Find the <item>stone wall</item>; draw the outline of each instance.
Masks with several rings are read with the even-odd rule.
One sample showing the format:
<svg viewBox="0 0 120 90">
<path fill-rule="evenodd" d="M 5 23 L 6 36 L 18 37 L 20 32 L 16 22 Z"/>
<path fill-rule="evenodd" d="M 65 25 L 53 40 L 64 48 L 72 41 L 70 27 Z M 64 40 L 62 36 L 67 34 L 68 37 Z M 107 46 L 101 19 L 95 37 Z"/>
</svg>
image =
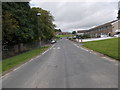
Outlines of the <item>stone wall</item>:
<svg viewBox="0 0 120 90">
<path fill-rule="evenodd" d="M 22 43 L 17 45 L 6 47 L 7 46 L 2 46 L 2 59 L 3 59 L 14 56 L 27 51 L 33 49 L 40 47 L 40 42 L 33 42 L 24 44 Z M 41 45 L 42 46 L 46 45 L 48 43 L 42 42 Z"/>
</svg>

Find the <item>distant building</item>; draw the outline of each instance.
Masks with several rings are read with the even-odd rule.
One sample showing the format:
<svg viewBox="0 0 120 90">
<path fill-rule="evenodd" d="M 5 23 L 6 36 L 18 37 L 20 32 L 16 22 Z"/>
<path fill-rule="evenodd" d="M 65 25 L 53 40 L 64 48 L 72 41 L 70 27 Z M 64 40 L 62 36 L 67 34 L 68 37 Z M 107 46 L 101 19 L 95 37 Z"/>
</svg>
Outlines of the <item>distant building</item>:
<svg viewBox="0 0 120 90">
<path fill-rule="evenodd" d="M 78 30 L 77 33 L 77 35 L 83 35 L 87 33 L 89 31 L 87 30 Z"/>
<path fill-rule="evenodd" d="M 56 35 L 65 35 L 72 34 L 70 32 L 56 32 Z"/>
<path fill-rule="evenodd" d="M 89 33 L 91 37 L 101 37 L 101 35 L 106 35 L 111 36 L 112 34 L 112 24 L 110 24 L 116 21 L 117 20 L 107 23 L 104 24 L 93 28 L 91 29 L 90 29 Z"/>
<path fill-rule="evenodd" d="M 91 37 L 101 37 L 102 35 L 107 36 L 114 36 L 115 34 L 120 32 L 120 20 L 115 20 L 110 22 L 109 22 L 102 25 L 97 26 L 88 30 L 86 30 L 78 31 L 78 35 L 82 35 L 86 34 L 90 36 Z"/>
<path fill-rule="evenodd" d="M 115 21 L 117 22 L 112 23 L 112 35 L 117 34 L 119 34 L 120 32 L 120 20 Z"/>
</svg>

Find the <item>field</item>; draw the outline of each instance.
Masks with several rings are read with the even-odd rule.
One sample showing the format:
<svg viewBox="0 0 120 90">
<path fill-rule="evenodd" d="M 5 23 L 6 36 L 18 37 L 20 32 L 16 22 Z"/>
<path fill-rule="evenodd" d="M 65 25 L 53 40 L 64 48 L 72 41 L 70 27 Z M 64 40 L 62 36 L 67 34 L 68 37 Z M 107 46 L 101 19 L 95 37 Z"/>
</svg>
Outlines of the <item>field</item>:
<svg viewBox="0 0 120 90">
<path fill-rule="evenodd" d="M 82 43 L 85 44 L 83 46 L 87 48 L 91 49 L 98 52 L 103 53 L 103 54 L 118 60 L 120 60 L 120 55 L 119 57 L 120 52 L 120 48 L 117 46 L 119 46 L 118 42 L 120 42 L 120 38 L 113 38 L 111 39 L 104 40 L 94 41 L 86 42 Z"/>
<path fill-rule="evenodd" d="M 2 62 L 2 66 L 1 65 L 0 70 L 2 68 L 2 72 L 6 71 L 12 68 L 25 62 L 28 60 L 29 60 L 37 55 L 38 55 L 43 52 L 49 48 L 49 46 L 45 46 L 47 47 L 43 47 L 32 50 L 21 54 L 16 56 L 14 56 L 10 58 L 6 59 L 1 62 L 0 61 L 0 65 Z M 0 71 L 0 73 L 1 73 L 1 72 Z"/>
<path fill-rule="evenodd" d="M 68 34 L 70 35 L 56 35 L 56 37 L 61 37 L 59 38 L 66 37 L 72 37 L 72 34 Z"/>
</svg>

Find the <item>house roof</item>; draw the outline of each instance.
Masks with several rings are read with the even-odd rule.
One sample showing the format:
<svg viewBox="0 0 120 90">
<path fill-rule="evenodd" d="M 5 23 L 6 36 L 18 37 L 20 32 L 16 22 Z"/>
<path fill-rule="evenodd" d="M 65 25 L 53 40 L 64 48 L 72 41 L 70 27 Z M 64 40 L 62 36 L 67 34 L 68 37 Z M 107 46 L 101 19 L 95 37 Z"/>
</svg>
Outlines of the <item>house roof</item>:
<svg viewBox="0 0 120 90">
<path fill-rule="evenodd" d="M 95 30 L 95 29 L 107 26 L 111 26 L 111 24 L 119 20 L 115 20 L 110 22 L 109 22 L 95 27 L 88 30 Z"/>
</svg>

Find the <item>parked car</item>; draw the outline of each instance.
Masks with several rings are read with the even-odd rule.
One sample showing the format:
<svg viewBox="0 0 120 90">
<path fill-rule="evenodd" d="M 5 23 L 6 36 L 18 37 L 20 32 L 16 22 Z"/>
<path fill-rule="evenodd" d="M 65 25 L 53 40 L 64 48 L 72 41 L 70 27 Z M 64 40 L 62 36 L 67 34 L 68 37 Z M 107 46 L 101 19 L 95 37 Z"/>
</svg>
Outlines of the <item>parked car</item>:
<svg viewBox="0 0 120 90">
<path fill-rule="evenodd" d="M 109 37 L 107 35 L 101 35 L 101 38 Z"/>
<path fill-rule="evenodd" d="M 67 39 L 72 39 L 72 37 L 67 37 Z"/>
<path fill-rule="evenodd" d="M 56 43 L 56 40 L 51 40 L 51 44 L 52 44 Z"/>
<path fill-rule="evenodd" d="M 115 34 L 114 37 L 120 37 L 120 34 Z"/>
<path fill-rule="evenodd" d="M 73 36 L 73 39 L 76 39 L 76 36 Z"/>
</svg>

